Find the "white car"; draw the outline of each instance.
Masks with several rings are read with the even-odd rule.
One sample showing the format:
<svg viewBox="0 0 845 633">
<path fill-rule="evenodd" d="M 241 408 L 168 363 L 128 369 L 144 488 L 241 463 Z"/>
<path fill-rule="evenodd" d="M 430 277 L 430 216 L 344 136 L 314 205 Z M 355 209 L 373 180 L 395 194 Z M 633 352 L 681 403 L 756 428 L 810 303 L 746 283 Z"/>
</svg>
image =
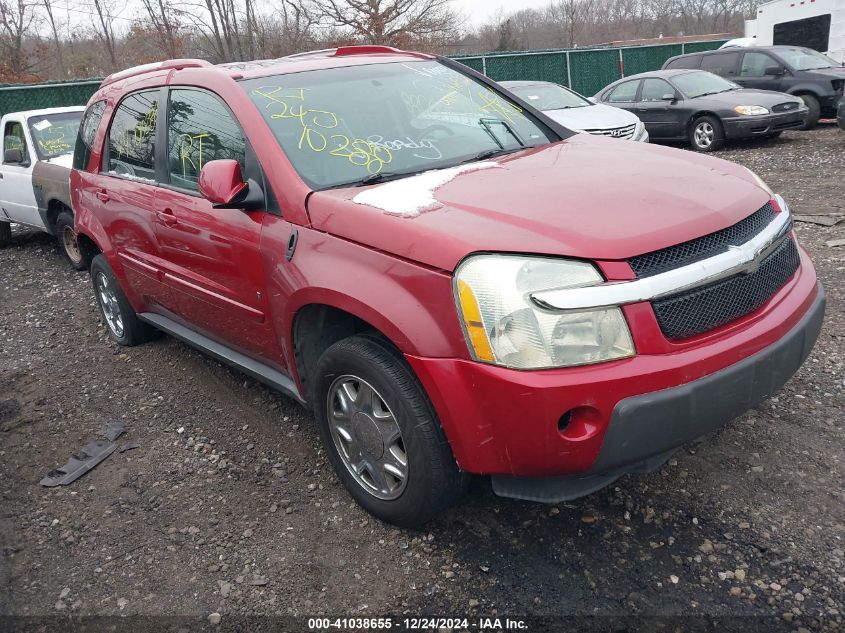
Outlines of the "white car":
<svg viewBox="0 0 845 633">
<path fill-rule="evenodd" d="M 5 114 L 1 120 L 3 151 L 0 167 L 0 248 L 11 242 L 11 222 L 49 233 L 58 238 L 60 249 L 75 269 L 82 270 L 88 264 L 77 243 L 69 190 L 69 178 L 77 134 L 84 107 L 80 106 L 25 111 Z"/>
<path fill-rule="evenodd" d="M 649 142 L 649 136 L 643 124 L 636 115 L 619 108 L 596 103 L 569 89 L 554 83 L 541 81 L 501 81 L 500 85 L 571 130 L 616 138 L 645 142 Z"/>
</svg>

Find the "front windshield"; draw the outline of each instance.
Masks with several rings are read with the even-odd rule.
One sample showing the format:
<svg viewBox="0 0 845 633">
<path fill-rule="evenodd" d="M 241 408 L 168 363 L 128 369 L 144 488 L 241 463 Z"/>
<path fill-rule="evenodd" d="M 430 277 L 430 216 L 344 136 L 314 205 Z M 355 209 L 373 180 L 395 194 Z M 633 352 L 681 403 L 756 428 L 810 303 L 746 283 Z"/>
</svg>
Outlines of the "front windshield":
<svg viewBox="0 0 845 633">
<path fill-rule="evenodd" d="M 502 84 L 509 90 L 538 109 L 544 111 L 584 107 L 593 105 L 583 97 L 556 84 L 547 83 L 515 86 Z"/>
<path fill-rule="evenodd" d="M 839 65 L 828 57 L 820 53 L 810 49 L 805 49 L 796 48 L 792 49 L 779 49 L 775 52 L 787 66 L 794 70 L 810 70 L 836 67 Z"/>
<path fill-rule="evenodd" d="M 677 75 L 671 78 L 677 88 L 688 98 L 692 98 L 734 90 L 740 87 L 736 84 L 726 80 L 712 73 L 704 71 L 696 71 Z"/>
<path fill-rule="evenodd" d="M 46 160 L 67 154 L 73 153 L 74 146 L 80 123 L 82 112 L 66 112 L 53 114 L 28 117 L 28 124 L 31 136 L 40 160 Z"/>
<path fill-rule="evenodd" d="M 277 140 L 302 178 L 315 190 L 397 175 L 453 166 L 475 158 L 545 144 L 555 138 L 521 108 L 483 84 L 436 61 L 382 63 L 285 74 L 241 81 L 241 85 L 258 107 Z"/>
</svg>

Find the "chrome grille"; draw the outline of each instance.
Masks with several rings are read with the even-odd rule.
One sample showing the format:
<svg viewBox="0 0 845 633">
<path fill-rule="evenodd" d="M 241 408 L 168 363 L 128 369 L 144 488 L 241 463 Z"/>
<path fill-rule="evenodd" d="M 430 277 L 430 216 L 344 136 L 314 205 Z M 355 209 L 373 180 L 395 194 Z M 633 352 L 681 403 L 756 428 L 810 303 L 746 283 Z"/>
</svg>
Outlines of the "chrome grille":
<svg viewBox="0 0 845 633">
<path fill-rule="evenodd" d="M 672 340 L 688 338 L 708 331 L 729 323 L 758 309 L 791 278 L 798 268 L 800 262 L 798 249 L 793 239 L 787 236 L 771 255 L 763 260 L 756 271 L 746 274 L 738 274 L 711 284 L 654 301 L 652 305 L 659 325 L 665 336 Z"/>
<path fill-rule="evenodd" d="M 620 127 L 596 129 L 584 129 L 583 131 L 590 134 L 597 135 L 606 136 L 614 138 L 629 139 L 633 137 L 636 128 L 636 124 L 632 124 L 626 126 Z"/>
</svg>

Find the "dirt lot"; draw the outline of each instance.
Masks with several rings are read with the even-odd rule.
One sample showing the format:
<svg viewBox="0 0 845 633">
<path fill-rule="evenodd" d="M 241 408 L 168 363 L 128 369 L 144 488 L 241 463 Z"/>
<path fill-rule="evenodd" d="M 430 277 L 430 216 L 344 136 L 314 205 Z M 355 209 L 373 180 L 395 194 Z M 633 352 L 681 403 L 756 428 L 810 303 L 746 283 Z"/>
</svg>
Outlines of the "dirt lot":
<svg viewBox="0 0 845 633">
<path fill-rule="evenodd" d="M 0 615 L 177 615 L 232 622 L 240 615 L 468 615 L 741 616 L 738 630 L 845 630 L 845 415 L 845 247 L 828 247 L 825 241 L 845 237 L 845 221 L 834 228 L 799 223 L 799 240 L 811 252 L 828 293 L 827 319 L 821 338 L 807 364 L 779 395 L 710 438 L 682 451 L 656 474 L 626 476 L 607 489 L 571 503 L 548 506 L 498 499 L 480 480 L 462 504 L 420 532 L 399 531 L 377 522 L 354 505 L 329 468 L 312 421 L 297 405 L 169 338 L 126 351 L 111 343 L 97 317 L 88 277 L 69 270 L 51 239 L 32 232 L 16 231 L 13 246 L 0 251 L 0 581 Z M 786 133 L 778 140 L 733 146 L 717 155 L 750 166 L 791 202 L 795 213 L 845 213 L 845 132 L 828 126 L 809 133 Z M 114 420 L 128 427 L 121 441 L 135 441 L 141 448 L 114 455 L 72 486 L 45 490 L 37 482 Z"/>
</svg>

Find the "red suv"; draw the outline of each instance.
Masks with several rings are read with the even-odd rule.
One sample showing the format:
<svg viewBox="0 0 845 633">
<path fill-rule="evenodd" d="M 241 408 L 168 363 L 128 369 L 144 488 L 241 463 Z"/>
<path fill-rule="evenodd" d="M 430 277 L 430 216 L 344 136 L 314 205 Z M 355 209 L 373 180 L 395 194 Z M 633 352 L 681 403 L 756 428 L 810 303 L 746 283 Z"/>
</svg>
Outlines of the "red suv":
<svg viewBox="0 0 845 633">
<path fill-rule="evenodd" d="M 800 367 L 819 333 L 825 302 L 811 262 L 795 241 L 788 207 L 756 175 L 736 164 L 679 150 L 572 133 L 474 71 L 447 59 L 381 47 L 351 47 L 262 61 L 217 65 L 181 59 L 112 74 L 92 98 L 81 125 L 71 182 L 79 241 L 89 254 L 96 298 L 111 335 L 121 345 L 139 344 L 161 329 L 312 407 L 329 456 L 341 480 L 359 503 L 376 516 L 399 525 L 419 525 L 461 495 L 469 473 L 489 475 L 499 495 L 552 502 L 588 494 L 628 472 L 655 469 L 681 444 L 713 430 L 771 395 Z"/>
</svg>

